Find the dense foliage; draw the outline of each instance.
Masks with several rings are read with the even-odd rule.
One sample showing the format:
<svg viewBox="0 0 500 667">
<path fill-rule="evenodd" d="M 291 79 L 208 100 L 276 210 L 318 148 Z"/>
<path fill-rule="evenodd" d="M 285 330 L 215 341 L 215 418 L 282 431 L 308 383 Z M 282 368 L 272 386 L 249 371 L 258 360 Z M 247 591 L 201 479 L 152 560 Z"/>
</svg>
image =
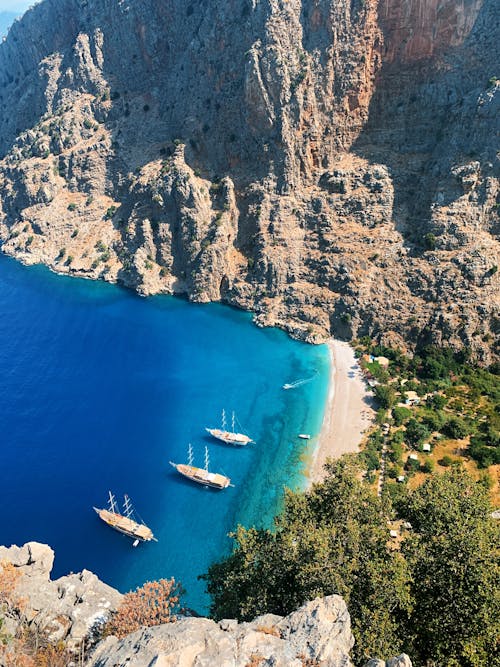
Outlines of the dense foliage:
<svg viewBox="0 0 500 667">
<path fill-rule="evenodd" d="M 344 597 L 348 605 L 356 641 L 353 654 L 360 662 L 368 657 L 386 657 L 404 649 L 414 658 L 414 664 L 453 667 L 484 667 L 495 664 L 495 640 L 498 636 L 499 602 L 498 560 L 499 528 L 491 517 L 487 491 L 464 471 L 456 467 L 441 475 L 431 476 L 423 486 L 412 492 L 401 491 L 398 501 L 392 506 L 387 496 L 381 501 L 361 479 L 355 458 L 345 457 L 329 465 L 327 480 L 305 493 L 287 493 L 283 513 L 277 518 L 274 531 L 238 528 L 234 535 L 235 547 L 231 556 L 212 566 L 205 577 L 212 600 L 211 612 L 215 618 L 230 617 L 249 619 L 266 612 L 286 614 L 316 596 L 338 593 Z M 403 531 L 401 548 L 389 540 L 388 519 L 411 521 L 412 530 Z"/>
<path fill-rule="evenodd" d="M 401 547 L 412 576 L 411 586 L 412 612 L 407 632 L 411 633 L 413 656 L 419 657 L 422 665 L 431 658 L 438 665 L 456 667 L 498 665 L 500 656 L 496 652 L 500 638 L 500 569 L 499 565 L 500 533 L 497 522 L 490 518 L 491 509 L 486 488 L 454 466 L 448 473 L 431 477 L 423 486 L 411 493 L 401 507 L 401 511 L 413 526 L 413 530 Z"/>
<path fill-rule="evenodd" d="M 384 356 L 391 361 L 388 367 L 382 367 L 374 361 L 362 361 L 362 367 L 379 383 L 374 388 L 374 394 L 381 408 L 391 409 L 395 426 L 405 426 L 406 443 L 416 449 L 434 433 L 453 440 L 469 439 L 467 454 L 476 461 L 479 468 L 485 468 L 500 463 L 500 364 L 494 364 L 487 369 L 479 367 L 470 361 L 467 350 L 458 351 L 429 345 L 419 347 L 415 355 L 409 357 L 398 350 L 374 344 L 368 339 L 360 339 L 357 350 L 358 355 Z M 403 400 L 406 391 L 415 391 L 422 399 L 422 403 L 412 412 L 397 403 Z M 372 455 L 372 470 L 377 467 Z"/>
</svg>

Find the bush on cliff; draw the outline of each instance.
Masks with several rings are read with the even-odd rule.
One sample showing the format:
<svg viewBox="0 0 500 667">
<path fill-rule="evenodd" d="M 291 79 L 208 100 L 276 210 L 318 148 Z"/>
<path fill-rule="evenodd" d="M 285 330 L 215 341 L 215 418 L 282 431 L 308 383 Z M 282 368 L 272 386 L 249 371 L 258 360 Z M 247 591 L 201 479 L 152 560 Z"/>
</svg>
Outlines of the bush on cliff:
<svg viewBox="0 0 500 667">
<path fill-rule="evenodd" d="M 152 582 L 147 582 L 142 586 L 124 596 L 122 603 L 105 628 L 105 634 L 112 634 L 121 638 L 139 629 L 144 626 L 149 627 L 171 622 L 175 620 L 176 615 L 180 612 L 179 600 L 182 591 L 180 585 L 173 580 L 160 579 Z"/>
</svg>

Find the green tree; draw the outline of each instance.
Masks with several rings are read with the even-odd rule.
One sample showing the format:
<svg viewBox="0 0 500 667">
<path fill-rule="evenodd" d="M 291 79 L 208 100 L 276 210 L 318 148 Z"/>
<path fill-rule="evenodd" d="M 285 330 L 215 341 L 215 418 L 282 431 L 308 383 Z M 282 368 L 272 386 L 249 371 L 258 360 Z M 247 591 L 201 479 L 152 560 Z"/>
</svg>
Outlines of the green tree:
<svg viewBox="0 0 500 667">
<path fill-rule="evenodd" d="M 401 425 L 411 417 L 412 411 L 407 408 L 403 406 L 397 406 L 393 408 L 392 413 L 394 421 L 397 426 Z"/>
<path fill-rule="evenodd" d="M 374 389 L 374 393 L 377 400 L 381 408 L 387 409 L 391 408 L 394 404 L 396 397 L 396 393 L 393 387 L 389 385 L 379 384 Z"/>
<path fill-rule="evenodd" d="M 374 655 L 386 655 L 402 646 L 398 618 L 405 613 L 409 603 L 405 562 L 398 553 L 387 549 L 388 530 L 380 501 L 368 486 L 358 479 L 359 467 L 348 457 L 328 464 L 328 476 L 324 483 L 314 486 L 307 494 L 287 492 L 283 512 L 277 519 L 274 531 L 238 528 L 234 535 L 235 549 L 228 558 L 212 566 L 204 577 L 212 600 L 211 613 L 215 618 L 234 617 L 245 621 L 263 613 L 287 614 L 314 597 L 336 593 L 342 595 L 349 606 L 356 642 L 356 655 L 360 661 Z"/>
<path fill-rule="evenodd" d="M 438 410 L 442 410 L 447 403 L 447 398 L 440 394 L 435 394 L 427 397 L 426 402 L 427 407 Z"/>
<path fill-rule="evenodd" d="M 456 439 L 461 439 L 467 436 L 470 432 L 469 428 L 465 422 L 461 419 L 457 417 L 451 417 L 446 423 L 442 429 L 443 433 L 451 438 Z"/>
<path fill-rule="evenodd" d="M 435 250 L 436 246 L 436 238 L 434 234 L 432 233 L 426 233 L 424 237 L 424 244 L 426 249 L 429 250 Z"/>
<path fill-rule="evenodd" d="M 410 445 L 415 446 L 421 442 L 429 438 L 430 432 L 427 426 L 413 418 L 407 422 L 406 427 L 406 440 Z"/>
<path fill-rule="evenodd" d="M 490 518 L 491 509 L 487 490 L 457 465 L 442 475 L 434 475 L 404 500 L 403 515 L 412 523 L 413 533 L 404 541 L 402 549 L 412 573 L 411 586 L 413 608 L 407 632 L 413 646 L 412 656 L 418 664 L 430 664 L 451 667 L 484 667 L 498 664 L 494 646 L 500 637 L 500 590 L 498 549 L 500 534 L 498 523 Z"/>
</svg>

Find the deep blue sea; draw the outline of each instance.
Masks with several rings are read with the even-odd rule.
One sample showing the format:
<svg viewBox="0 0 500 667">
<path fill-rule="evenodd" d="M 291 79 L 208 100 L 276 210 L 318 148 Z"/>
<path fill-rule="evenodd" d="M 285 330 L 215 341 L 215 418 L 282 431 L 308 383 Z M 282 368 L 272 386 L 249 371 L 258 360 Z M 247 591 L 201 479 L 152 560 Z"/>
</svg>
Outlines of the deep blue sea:
<svg viewBox="0 0 500 667">
<path fill-rule="evenodd" d="M 328 386 L 329 361 L 326 347 L 298 343 L 277 329 L 259 329 L 251 323 L 252 316 L 218 304 L 196 305 L 168 296 L 142 298 L 117 286 L 54 275 L 43 267 L 26 267 L 0 255 L 0 544 L 9 545 L 34 540 L 50 544 L 56 552 L 54 577 L 87 568 L 124 592 L 151 579 L 174 576 L 186 590 L 185 603 L 199 612 L 205 612 L 208 600 L 198 576 L 232 547 L 228 534 L 236 525 L 270 525 L 280 503 L 284 486 L 296 487 L 302 484 L 306 443 L 296 437 L 299 432 L 319 433 Z M 105 505 L 109 488 L 120 498 L 127 493 L 160 542 L 131 547 L 131 540 L 104 525 L 91 508 Z M 167 462 L 185 462 L 188 442 L 193 444 L 196 464 L 203 466 L 204 446 L 208 443 L 212 470 L 229 475 L 236 487 L 220 491 L 208 490 L 181 478 Z M 220 426 L 221 409 L 235 410 L 240 424 L 257 443 L 239 449 L 219 443 L 204 434 L 204 426 Z M 314 379 L 297 389 L 283 392 L 282 384 L 310 376 Z"/>
</svg>

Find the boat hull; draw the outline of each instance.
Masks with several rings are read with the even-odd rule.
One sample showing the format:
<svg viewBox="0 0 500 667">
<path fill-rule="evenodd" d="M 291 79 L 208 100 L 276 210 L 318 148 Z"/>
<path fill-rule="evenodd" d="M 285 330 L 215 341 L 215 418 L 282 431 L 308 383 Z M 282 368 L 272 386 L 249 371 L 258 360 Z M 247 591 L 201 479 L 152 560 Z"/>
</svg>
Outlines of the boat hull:
<svg viewBox="0 0 500 667">
<path fill-rule="evenodd" d="M 131 538 L 145 542 L 155 540 L 152 532 L 148 527 L 143 524 L 140 524 L 127 517 L 117 514 L 115 514 L 105 509 L 100 509 L 95 507 L 93 508 L 103 522 L 115 530 Z"/>
<path fill-rule="evenodd" d="M 204 486 L 216 489 L 221 490 L 230 486 L 230 479 L 223 475 L 216 473 L 211 473 L 204 469 L 184 464 L 178 464 L 171 462 L 170 463 L 177 471 L 181 475 L 194 482 Z"/>
<path fill-rule="evenodd" d="M 251 438 L 243 434 L 224 431 L 220 429 L 216 429 L 206 428 L 206 431 L 213 437 L 227 444 L 230 444 L 236 446 L 244 446 L 252 442 L 253 442 Z"/>
</svg>

